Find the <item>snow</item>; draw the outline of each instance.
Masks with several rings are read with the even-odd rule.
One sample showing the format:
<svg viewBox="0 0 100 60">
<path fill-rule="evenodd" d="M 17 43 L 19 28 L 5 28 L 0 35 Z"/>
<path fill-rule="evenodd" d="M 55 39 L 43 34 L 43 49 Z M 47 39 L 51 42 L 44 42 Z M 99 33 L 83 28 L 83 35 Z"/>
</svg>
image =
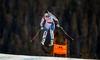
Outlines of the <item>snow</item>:
<svg viewBox="0 0 100 60">
<path fill-rule="evenodd" d="M 72 58 L 64 58 L 52 57 L 47 57 L 43 56 L 45 57 L 41 56 L 31 56 L 19 55 L 6 54 L 0 54 L 0 60 L 98 60 L 96 59 L 84 59 Z"/>
</svg>

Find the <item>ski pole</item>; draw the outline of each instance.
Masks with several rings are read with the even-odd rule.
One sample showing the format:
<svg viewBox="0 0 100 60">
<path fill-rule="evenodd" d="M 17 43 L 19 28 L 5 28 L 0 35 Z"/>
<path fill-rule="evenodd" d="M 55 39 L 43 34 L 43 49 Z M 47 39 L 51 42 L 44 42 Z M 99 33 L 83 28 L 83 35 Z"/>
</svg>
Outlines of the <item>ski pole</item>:
<svg viewBox="0 0 100 60">
<path fill-rule="evenodd" d="M 37 38 L 36 37 L 39 33 L 41 29 L 39 29 L 35 36 L 34 36 L 30 42 L 31 42 L 35 39 L 33 38 Z"/>
<path fill-rule="evenodd" d="M 74 40 L 73 38 L 68 35 L 62 27 L 60 27 L 65 34 L 66 35 L 71 39 Z"/>
</svg>

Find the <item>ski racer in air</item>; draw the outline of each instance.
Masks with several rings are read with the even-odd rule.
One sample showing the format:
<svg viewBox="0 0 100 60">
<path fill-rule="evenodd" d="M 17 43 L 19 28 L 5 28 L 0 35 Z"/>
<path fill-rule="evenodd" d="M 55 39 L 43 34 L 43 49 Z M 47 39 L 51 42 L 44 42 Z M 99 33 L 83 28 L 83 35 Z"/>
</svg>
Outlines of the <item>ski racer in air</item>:
<svg viewBox="0 0 100 60">
<path fill-rule="evenodd" d="M 60 27 L 58 19 L 51 13 L 48 11 L 47 11 L 42 18 L 40 23 L 41 29 L 42 31 L 44 28 L 44 32 L 42 38 L 41 44 L 44 45 L 46 38 L 48 32 L 50 32 L 50 42 L 49 46 L 52 46 L 54 41 L 54 36 L 55 24 L 56 22 L 56 26 L 59 27 Z M 43 24 L 45 20 L 45 24 L 43 26 Z"/>
</svg>

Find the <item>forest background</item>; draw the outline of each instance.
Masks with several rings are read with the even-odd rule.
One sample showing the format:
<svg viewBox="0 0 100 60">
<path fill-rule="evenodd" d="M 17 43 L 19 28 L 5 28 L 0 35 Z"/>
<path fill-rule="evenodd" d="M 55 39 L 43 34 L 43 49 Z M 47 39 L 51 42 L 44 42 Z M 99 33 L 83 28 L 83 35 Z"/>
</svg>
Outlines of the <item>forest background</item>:
<svg viewBox="0 0 100 60">
<path fill-rule="evenodd" d="M 42 51 L 40 42 L 42 37 L 42 33 L 38 36 L 36 38 L 34 42 L 35 43 L 30 43 L 29 41 L 33 38 L 40 27 L 40 24 L 41 18 L 46 10 L 48 10 L 54 14 L 58 19 L 60 24 L 70 36 L 74 38 L 74 41 L 73 41 L 69 39 L 68 38 L 69 42 L 69 57 L 84 58 L 100 58 L 100 53 L 99 55 L 100 47 L 99 49 L 100 41 L 100 0 L 0 0 L 0 53 L 14 54 L 23 55 L 28 55 L 43 56 L 44 54 L 43 49 Z M 66 38 L 66 36 L 62 36 L 65 38 Z"/>
</svg>

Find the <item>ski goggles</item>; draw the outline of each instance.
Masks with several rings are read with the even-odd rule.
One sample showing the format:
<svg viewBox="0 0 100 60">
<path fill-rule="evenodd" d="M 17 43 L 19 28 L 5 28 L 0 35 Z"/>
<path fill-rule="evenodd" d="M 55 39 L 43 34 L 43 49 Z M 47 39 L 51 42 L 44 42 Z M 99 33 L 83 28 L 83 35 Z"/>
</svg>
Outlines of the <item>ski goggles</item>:
<svg viewBox="0 0 100 60">
<path fill-rule="evenodd" d="M 48 18 L 50 16 L 48 15 L 44 17 Z"/>
</svg>

